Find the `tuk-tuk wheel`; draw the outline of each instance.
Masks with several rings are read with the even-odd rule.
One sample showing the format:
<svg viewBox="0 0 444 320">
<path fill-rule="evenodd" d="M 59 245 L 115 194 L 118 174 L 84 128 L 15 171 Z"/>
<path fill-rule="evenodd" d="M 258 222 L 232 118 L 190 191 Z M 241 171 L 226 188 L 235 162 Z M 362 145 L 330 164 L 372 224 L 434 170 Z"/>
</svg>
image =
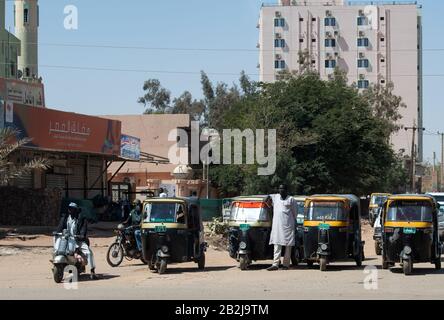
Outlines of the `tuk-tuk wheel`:
<svg viewBox="0 0 444 320">
<path fill-rule="evenodd" d="M 294 249 L 291 255 L 291 261 L 293 266 L 298 266 L 299 262 L 299 251 L 296 247 L 296 249 Z"/>
<path fill-rule="evenodd" d="M 243 255 L 239 257 L 239 266 L 242 271 L 247 270 L 248 268 L 248 260 L 247 256 Z"/>
<path fill-rule="evenodd" d="M 403 271 L 405 275 L 411 275 L 412 273 L 413 268 L 413 264 L 412 260 L 404 260 L 403 263 Z"/>
<path fill-rule="evenodd" d="M 381 256 L 382 254 L 382 249 L 379 243 L 377 242 L 375 242 L 375 251 L 376 255 Z"/>
<path fill-rule="evenodd" d="M 203 270 L 205 267 L 205 254 L 202 249 L 202 251 L 199 258 L 198 263 L 198 268 L 199 270 Z"/>
<path fill-rule="evenodd" d="M 327 258 L 325 257 L 321 257 L 319 262 L 320 266 L 320 271 L 327 271 Z"/>
<path fill-rule="evenodd" d="M 364 258 L 364 254 L 361 248 L 361 251 L 358 256 L 358 257 L 355 258 L 355 260 L 357 267 L 361 267 L 363 263 Z"/>
<path fill-rule="evenodd" d="M 162 259 L 159 264 L 157 270 L 159 274 L 164 274 L 167 268 L 167 261 L 164 259 Z"/>
<path fill-rule="evenodd" d="M 382 269 L 385 270 L 389 269 L 389 264 L 383 256 L 382 261 Z"/>
<path fill-rule="evenodd" d="M 440 257 L 436 260 L 435 265 L 435 269 L 437 270 L 441 270 L 441 261 Z"/>
</svg>

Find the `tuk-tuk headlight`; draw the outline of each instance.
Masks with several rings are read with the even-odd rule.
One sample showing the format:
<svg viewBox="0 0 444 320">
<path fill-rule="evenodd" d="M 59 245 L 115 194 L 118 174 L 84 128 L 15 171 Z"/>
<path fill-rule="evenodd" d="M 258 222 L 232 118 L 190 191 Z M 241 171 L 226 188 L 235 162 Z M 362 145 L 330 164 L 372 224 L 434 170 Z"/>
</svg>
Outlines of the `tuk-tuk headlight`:
<svg viewBox="0 0 444 320">
<path fill-rule="evenodd" d="M 247 244 L 245 242 L 241 242 L 239 243 L 239 247 L 241 250 L 245 250 L 247 248 Z"/>
<path fill-rule="evenodd" d="M 412 249 L 408 246 L 407 245 L 404 249 L 404 254 L 409 255 L 412 253 Z"/>
<path fill-rule="evenodd" d="M 167 253 L 169 250 L 170 249 L 166 246 L 162 246 L 161 249 L 161 250 L 163 253 Z"/>
<path fill-rule="evenodd" d="M 322 251 L 326 251 L 328 249 L 328 245 L 326 244 L 321 244 L 320 248 L 321 248 Z"/>
</svg>

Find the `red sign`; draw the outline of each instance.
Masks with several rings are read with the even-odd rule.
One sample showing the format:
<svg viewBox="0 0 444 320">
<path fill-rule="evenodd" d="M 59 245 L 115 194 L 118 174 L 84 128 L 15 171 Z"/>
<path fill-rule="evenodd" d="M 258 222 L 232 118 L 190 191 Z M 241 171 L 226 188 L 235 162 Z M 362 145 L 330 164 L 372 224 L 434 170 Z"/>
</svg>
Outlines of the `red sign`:
<svg viewBox="0 0 444 320">
<path fill-rule="evenodd" d="M 80 152 L 120 156 L 121 130 L 121 121 L 111 120 L 90 116 L 44 108 L 40 108 L 14 104 L 12 112 L 12 122 L 5 120 L 5 127 L 13 127 L 19 130 L 21 138 L 28 137 L 34 139 L 26 146 L 41 149 L 48 150 Z"/>
</svg>

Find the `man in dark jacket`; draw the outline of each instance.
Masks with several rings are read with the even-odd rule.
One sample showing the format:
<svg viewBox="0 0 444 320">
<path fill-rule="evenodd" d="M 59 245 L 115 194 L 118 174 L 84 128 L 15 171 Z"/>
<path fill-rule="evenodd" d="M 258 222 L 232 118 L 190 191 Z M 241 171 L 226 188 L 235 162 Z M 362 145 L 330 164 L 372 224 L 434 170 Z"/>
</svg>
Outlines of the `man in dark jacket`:
<svg viewBox="0 0 444 320">
<path fill-rule="evenodd" d="M 91 279 L 96 280 L 97 278 L 95 271 L 95 263 L 93 254 L 89 246 L 89 240 L 87 236 L 87 219 L 83 216 L 79 214 L 81 210 L 76 203 L 70 203 L 68 207 L 68 212 L 63 215 L 58 226 L 57 231 L 59 233 L 63 232 L 63 230 L 68 230 L 69 234 L 75 237 L 77 246 L 86 257 L 89 265 L 91 269 Z"/>
</svg>

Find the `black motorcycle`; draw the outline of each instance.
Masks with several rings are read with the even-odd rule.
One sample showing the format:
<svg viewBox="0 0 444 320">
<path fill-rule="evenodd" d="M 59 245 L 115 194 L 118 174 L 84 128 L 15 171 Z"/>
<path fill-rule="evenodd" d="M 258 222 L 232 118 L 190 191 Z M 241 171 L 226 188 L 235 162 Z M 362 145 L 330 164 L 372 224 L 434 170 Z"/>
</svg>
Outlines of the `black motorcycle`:
<svg viewBox="0 0 444 320">
<path fill-rule="evenodd" d="M 107 255 L 107 260 L 108 264 L 112 267 L 118 267 L 122 262 L 124 258 L 130 261 L 134 259 L 140 259 L 144 264 L 148 263 L 143 259 L 142 252 L 138 250 L 136 240 L 134 235 L 134 231 L 140 227 L 136 226 L 125 227 L 123 224 L 119 224 L 115 232 L 117 235 L 115 242 L 110 246 Z"/>
</svg>

